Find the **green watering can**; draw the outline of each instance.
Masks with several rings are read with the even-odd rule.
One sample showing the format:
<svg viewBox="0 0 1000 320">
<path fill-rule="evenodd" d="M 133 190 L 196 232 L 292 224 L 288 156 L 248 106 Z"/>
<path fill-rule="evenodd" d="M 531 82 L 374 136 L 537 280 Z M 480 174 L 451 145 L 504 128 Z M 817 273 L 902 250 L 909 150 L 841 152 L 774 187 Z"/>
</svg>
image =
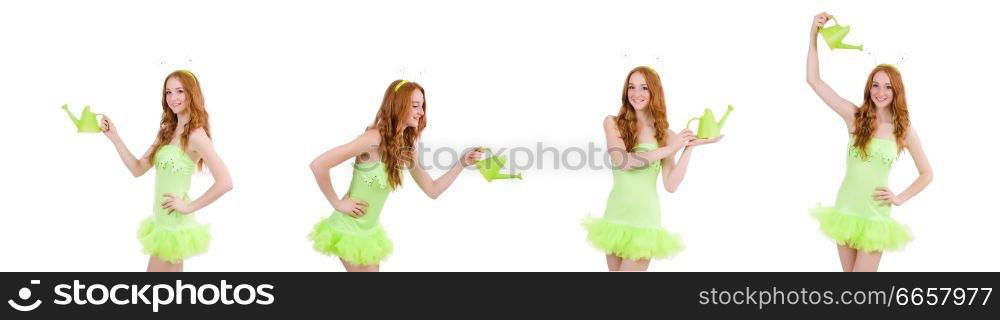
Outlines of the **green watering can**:
<svg viewBox="0 0 1000 320">
<path fill-rule="evenodd" d="M 727 110 L 720 121 L 716 124 L 714 114 L 710 109 L 706 108 L 702 117 L 692 117 L 687 123 L 686 127 L 689 128 L 692 121 L 698 119 L 699 122 L 696 136 L 700 139 L 714 138 L 721 134 L 721 130 L 731 111 L 734 109 L 732 105 L 729 105 Z"/>
<path fill-rule="evenodd" d="M 831 50 L 839 48 L 842 49 L 850 49 L 863 50 L 863 45 L 854 45 L 841 43 L 850 31 L 850 26 L 841 26 L 832 16 L 832 19 L 835 23 L 835 25 L 828 27 L 824 27 L 818 31 L 823 37 L 828 46 Z"/>
<path fill-rule="evenodd" d="M 521 173 L 515 174 L 509 174 L 499 173 L 500 169 L 505 165 L 507 158 L 504 156 L 491 155 L 490 157 L 477 161 L 476 166 L 484 178 L 489 182 L 498 179 L 522 179 Z M 481 151 L 487 153 L 491 153 L 490 148 L 480 148 Z"/>
<path fill-rule="evenodd" d="M 89 105 L 85 106 L 79 120 L 68 110 L 68 105 L 64 104 L 62 108 L 67 114 L 77 128 L 79 133 L 97 133 L 102 132 L 97 120 L 97 115 L 104 115 L 99 113 L 91 113 Z"/>
</svg>

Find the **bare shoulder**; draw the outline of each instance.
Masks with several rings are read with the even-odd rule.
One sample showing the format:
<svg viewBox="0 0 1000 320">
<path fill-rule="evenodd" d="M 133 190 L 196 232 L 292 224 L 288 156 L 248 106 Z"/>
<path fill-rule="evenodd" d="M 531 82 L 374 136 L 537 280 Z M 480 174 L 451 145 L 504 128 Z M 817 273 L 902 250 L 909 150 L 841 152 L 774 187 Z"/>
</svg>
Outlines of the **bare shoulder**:
<svg viewBox="0 0 1000 320">
<path fill-rule="evenodd" d="M 211 139 L 208 135 L 206 130 L 203 128 L 197 128 L 192 130 L 188 138 L 190 143 L 196 146 L 202 146 L 207 143 L 211 143 Z"/>
<path fill-rule="evenodd" d="M 374 128 L 369 128 L 355 139 L 355 140 L 350 143 L 353 147 L 356 158 L 356 161 L 363 162 L 369 161 L 372 158 L 381 158 L 381 156 L 378 152 L 378 149 L 381 138 L 378 130 Z"/>
<path fill-rule="evenodd" d="M 377 146 L 380 142 L 381 137 L 378 130 L 374 128 L 367 130 L 359 136 L 356 140 L 361 143 L 371 146 Z"/>
<path fill-rule="evenodd" d="M 204 128 L 197 128 L 192 130 L 188 138 L 188 150 L 185 150 L 194 161 L 200 161 L 203 156 L 214 153 L 214 147 L 213 143 L 207 132 Z"/>
<path fill-rule="evenodd" d="M 604 121 L 604 125 L 605 129 L 609 130 L 613 129 L 617 132 L 617 119 L 614 115 L 609 115 L 605 117 Z"/>
<path fill-rule="evenodd" d="M 200 127 L 192 130 L 190 136 L 193 137 L 201 137 L 208 138 L 208 136 L 207 131 L 203 128 L 205 127 Z"/>
</svg>

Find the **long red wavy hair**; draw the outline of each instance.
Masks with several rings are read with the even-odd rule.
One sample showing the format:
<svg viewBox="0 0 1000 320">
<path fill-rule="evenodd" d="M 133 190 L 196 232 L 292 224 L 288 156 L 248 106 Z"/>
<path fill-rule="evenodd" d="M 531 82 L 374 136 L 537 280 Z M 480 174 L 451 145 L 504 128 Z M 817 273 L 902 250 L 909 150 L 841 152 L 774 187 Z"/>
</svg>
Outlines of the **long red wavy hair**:
<svg viewBox="0 0 1000 320">
<path fill-rule="evenodd" d="M 666 115 L 666 107 L 664 93 L 660 78 L 653 68 L 645 66 L 639 66 L 630 71 L 626 77 L 624 86 L 622 90 L 622 105 L 618 115 L 615 119 L 617 127 L 622 139 L 625 144 L 627 151 L 631 152 L 638 143 L 638 133 L 637 112 L 630 102 L 628 96 L 629 79 L 636 72 L 640 73 L 644 76 L 648 88 L 650 92 L 650 98 L 647 107 L 654 122 L 655 133 L 655 137 L 660 146 L 666 146 L 667 142 L 669 125 Z"/>
<path fill-rule="evenodd" d="M 877 109 L 874 102 L 871 98 L 871 90 L 875 75 L 879 72 L 885 72 L 889 77 L 894 99 L 887 108 L 892 117 L 893 131 L 897 147 L 897 153 L 902 150 L 910 124 L 907 104 L 905 96 L 905 90 L 901 75 L 894 66 L 887 64 L 882 64 L 875 67 L 869 75 L 864 92 L 864 102 L 855 113 L 854 122 L 854 133 L 855 139 L 853 145 L 859 152 L 864 160 L 868 157 L 867 146 L 873 137 L 878 124 L 876 119 Z"/>
<path fill-rule="evenodd" d="M 155 162 L 155 156 L 161 147 L 170 143 L 174 136 L 178 121 L 178 116 L 168 107 L 166 92 L 167 81 L 172 78 L 179 80 L 182 84 L 188 105 L 184 112 L 188 112 L 189 120 L 182 130 L 180 137 L 182 150 L 187 150 L 190 134 L 194 130 L 200 128 L 204 129 L 209 138 L 212 137 L 209 122 L 209 116 L 205 108 L 205 100 L 198 79 L 192 72 L 185 70 L 178 70 L 171 73 L 165 78 L 161 92 L 161 103 L 163 111 L 160 123 L 160 127 L 155 140 L 153 152 L 150 156 L 150 162 Z M 200 158 L 197 163 L 197 169 L 201 169 L 204 161 Z"/>
<path fill-rule="evenodd" d="M 426 126 L 426 112 L 427 108 L 426 95 L 423 87 L 417 83 L 403 80 L 395 80 L 389 85 L 384 94 L 383 101 L 375 119 L 368 129 L 377 129 L 380 137 L 379 151 L 381 155 L 381 161 L 385 164 L 390 187 L 394 189 L 402 184 L 400 169 L 414 166 L 415 142 Z M 405 118 L 412 103 L 412 93 L 418 89 L 424 95 L 424 102 L 422 106 L 425 115 L 420 118 L 418 127 L 407 127 Z"/>
</svg>

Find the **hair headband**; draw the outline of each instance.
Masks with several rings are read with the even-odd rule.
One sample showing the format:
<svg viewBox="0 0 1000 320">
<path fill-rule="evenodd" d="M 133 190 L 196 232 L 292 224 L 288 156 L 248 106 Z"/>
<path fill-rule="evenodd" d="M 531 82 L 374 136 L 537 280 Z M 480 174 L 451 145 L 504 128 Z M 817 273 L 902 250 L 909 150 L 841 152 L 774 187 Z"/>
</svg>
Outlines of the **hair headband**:
<svg viewBox="0 0 1000 320">
<path fill-rule="evenodd" d="M 400 87 L 404 85 L 404 84 L 408 82 L 407 80 L 402 80 L 395 86 L 394 91 L 398 91 Z"/>
</svg>

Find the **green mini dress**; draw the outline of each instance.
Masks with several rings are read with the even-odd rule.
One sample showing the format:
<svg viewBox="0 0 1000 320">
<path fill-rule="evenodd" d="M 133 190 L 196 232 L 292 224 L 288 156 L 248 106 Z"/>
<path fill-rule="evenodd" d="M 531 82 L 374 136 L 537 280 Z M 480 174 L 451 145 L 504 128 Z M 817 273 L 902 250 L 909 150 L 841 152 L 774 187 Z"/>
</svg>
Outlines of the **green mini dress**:
<svg viewBox="0 0 1000 320">
<path fill-rule="evenodd" d="M 873 194 L 878 187 L 887 186 L 890 169 L 897 155 L 897 146 L 894 140 L 873 138 L 868 145 L 868 157 L 864 159 L 852 143 L 848 146 L 846 174 L 839 190 L 834 207 L 817 206 L 810 214 L 819 221 L 822 232 L 838 244 L 866 252 L 883 251 L 892 251 L 902 249 L 911 239 L 910 231 L 907 227 L 898 223 L 890 217 L 891 206 L 874 201 Z"/>
<path fill-rule="evenodd" d="M 585 218 L 583 225 L 588 233 L 588 240 L 597 248 L 607 254 L 612 254 L 624 259 L 635 260 L 655 258 L 667 258 L 682 250 L 681 240 L 678 236 L 661 227 L 661 210 L 657 190 L 657 182 L 661 168 L 660 162 L 656 161 L 644 167 L 625 171 L 613 168 L 613 186 L 608 198 L 604 216 L 600 218 Z M 634 148 L 634 152 L 646 152 L 659 147 L 657 143 L 640 143 Z"/>
</svg>

